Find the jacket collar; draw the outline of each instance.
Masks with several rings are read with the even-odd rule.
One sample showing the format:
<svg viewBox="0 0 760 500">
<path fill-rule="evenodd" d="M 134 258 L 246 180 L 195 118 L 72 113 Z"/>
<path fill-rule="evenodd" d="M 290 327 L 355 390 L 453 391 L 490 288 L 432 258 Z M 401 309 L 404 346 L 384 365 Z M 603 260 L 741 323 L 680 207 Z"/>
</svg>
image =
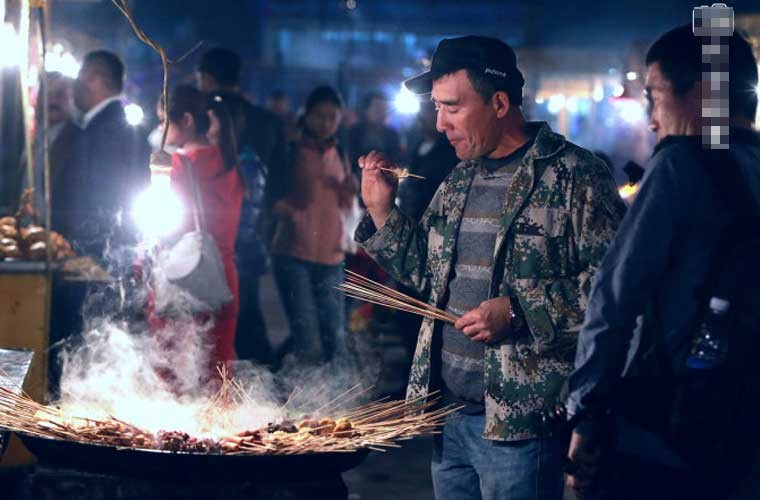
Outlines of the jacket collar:
<svg viewBox="0 0 760 500">
<path fill-rule="evenodd" d="M 79 124 L 81 129 L 86 129 L 93 120 L 110 105 L 113 103 L 118 102 L 120 103 L 122 96 L 120 95 L 116 95 L 108 98 L 102 101 L 87 112 L 81 116 Z"/>
<path fill-rule="evenodd" d="M 535 135 L 535 139 L 533 145 L 526 153 L 524 160 L 525 163 L 531 163 L 536 160 L 550 157 L 557 154 L 564 148 L 566 141 L 562 135 L 554 133 L 546 122 L 528 122 L 527 127 L 530 135 Z"/>
</svg>

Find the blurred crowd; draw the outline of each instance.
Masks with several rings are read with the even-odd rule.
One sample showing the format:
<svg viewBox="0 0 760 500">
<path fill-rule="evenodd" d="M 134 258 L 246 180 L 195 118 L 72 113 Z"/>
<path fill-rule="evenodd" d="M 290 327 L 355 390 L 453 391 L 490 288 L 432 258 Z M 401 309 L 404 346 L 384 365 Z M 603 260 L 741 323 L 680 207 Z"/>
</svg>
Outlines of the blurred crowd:
<svg viewBox="0 0 760 500">
<path fill-rule="evenodd" d="M 50 168 L 52 226 L 71 240 L 77 253 L 90 256 L 129 286 L 149 288 L 144 313 L 152 331 L 167 324 L 156 311 L 148 264 L 140 262 L 138 274 L 131 267 L 141 232 L 129 215 L 134 196 L 150 185 L 149 154 L 163 150 L 173 155 L 171 182 L 186 208 L 192 206 L 191 182 L 182 162 L 191 162 L 211 235 L 219 249 L 233 301 L 212 314 L 214 325 L 208 336 L 211 365 L 240 359 L 275 368 L 291 357 L 297 363 L 319 364 L 354 354 L 347 331 L 364 334 L 362 342 L 374 343 L 373 332 L 390 332 L 405 349 L 408 363 L 412 357 L 419 321 L 416 317 L 346 299 L 335 287 L 343 282 L 346 267 L 414 295 L 393 281 L 353 242 L 353 234 L 362 212 L 358 158 L 375 149 L 424 178 L 402 181 L 397 194 L 398 205 L 408 214 L 419 219 L 441 181 L 458 161 L 444 134 L 437 131 L 433 102 L 424 101 L 414 123 L 403 135 L 389 125 L 389 97 L 373 89 L 363 97 L 359 111 L 347 109 L 338 89 L 325 85 L 314 88 L 294 112 L 290 97 L 282 91 L 273 92 L 262 107 L 241 92 L 241 59 L 235 51 L 215 47 L 202 55 L 197 67 L 195 85 L 182 84 L 170 90 L 167 103 L 157 96 L 152 130 L 127 124 L 123 91 L 126 70 L 118 54 L 102 50 L 88 53 L 75 80 L 57 73 L 47 73 L 47 137 Z M 114 291 L 61 282 L 55 286 L 51 345 L 61 349 L 95 317 L 116 314 Z M 290 327 L 286 341 L 275 351 L 260 302 L 261 277 L 271 272 Z M 34 141 L 35 216 L 44 219 L 44 144 Z M 192 219 L 186 216 L 175 236 L 192 229 Z M 53 389 L 60 368 L 52 355 Z M 38 136 L 43 129 L 40 98 L 38 105 Z"/>
</svg>

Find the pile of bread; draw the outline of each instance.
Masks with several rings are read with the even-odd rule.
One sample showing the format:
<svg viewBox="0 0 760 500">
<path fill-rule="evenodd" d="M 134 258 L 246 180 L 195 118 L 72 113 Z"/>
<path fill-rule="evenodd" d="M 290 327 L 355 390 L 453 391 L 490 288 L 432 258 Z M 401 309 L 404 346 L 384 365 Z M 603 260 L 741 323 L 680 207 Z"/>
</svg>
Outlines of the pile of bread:
<svg viewBox="0 0 760 500">
<path fill-rule="evenodd" d="M 16 217 L 0 217 L 0 260 L 25 260 L 42 261 L 46 259 L 47 251 L 47 238 L 46 231 L 41 226 L 29 225 L 20 228 Z M 53 259 L 61 259 L 75 256 L 70 244 L 58 233 L 51 231 L 49 237 Z"/>
</svg>

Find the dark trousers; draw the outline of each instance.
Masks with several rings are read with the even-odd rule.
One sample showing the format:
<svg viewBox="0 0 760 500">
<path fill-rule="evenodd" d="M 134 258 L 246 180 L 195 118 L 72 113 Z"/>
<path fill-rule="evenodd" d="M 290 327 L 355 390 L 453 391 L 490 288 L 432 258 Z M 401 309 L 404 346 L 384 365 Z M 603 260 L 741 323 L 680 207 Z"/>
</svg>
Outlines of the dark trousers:
<svg viewBox="0 0 760 500">
<path fill-rule="evenodd" d="M 84 328 L 83 315 L 83 310 L 88 292 L 88 287 L 86 283 L 78 282 L 66 282 L 59 276 L 54 276 L 51 301 L 51 310 L 48 355 L 48 393 L 51 400 L 56 399 L 60 394 L 60 381 L 62 373 L 61 356 L 65 349 L 70 346 L 72 340 L 81 334 Z"/>
<path fill-rule="evenodd" d="M 273 258 L 273 269 L 289 324 L 293 350 L 299 359 L 306 362 L 319 363 L 329 361 L 337 355 L 344 353 L 346 348 L 345 315 L 345 305 L 344 294 L 335 287 L 343 282 L 344 274 L 344 264 L 332 265 L 322 265 L 276 254 Z"/>
<path fill-rule="evenodd" d="M 259 289 L 260 283 L 260 277 L 258 273 L 248 272 L 243 266 L 239 266 L 239 295 L 240 303 L 235 341 L 235 348 L 238 358 L 250 360 L 263 365 L 269 365 L 273 364 L 272 348 L 267 333 L 267 329 L 264 317 L 261 310 Z"/>
</svg>

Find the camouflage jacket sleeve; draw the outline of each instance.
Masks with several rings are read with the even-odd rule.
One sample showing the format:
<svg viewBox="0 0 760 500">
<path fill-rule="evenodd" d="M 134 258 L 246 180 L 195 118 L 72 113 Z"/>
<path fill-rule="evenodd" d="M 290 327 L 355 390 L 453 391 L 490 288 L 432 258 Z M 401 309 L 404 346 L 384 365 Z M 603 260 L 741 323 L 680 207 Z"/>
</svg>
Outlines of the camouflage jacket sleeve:
<svg viewBox="0 0 760 500">
<path fill-rule="evenodd" d="M 430 219 L 424 216 L 418 225 L 394 206 L 383 226 L 378 231 L 368 211 L 364 214 L 355 234 L 355 239 L 373 259 L 379 265 L 396 280 L 423 294 L 427 291 L 427 275 L 426 271 L 427 255 L 427 232 L 424 228 L 425 221 Z"/>
<path fill-rule="evenodd" d="M 572 209 L 570 213 L 573 236 L 574 268 L 578 270 L 579 298 L 579 306 L 582 311 L 586 310 L 591 289 L 592 279 L 598 268 L 625 212 L 625 205 L 619 195 L 611 175 L 606 165 L 597 159 L 579 163 L 575 171 L 572 193 Z M 569 326 L 571 331 L 579 331 L 581 324 Z"/>
</svg>

